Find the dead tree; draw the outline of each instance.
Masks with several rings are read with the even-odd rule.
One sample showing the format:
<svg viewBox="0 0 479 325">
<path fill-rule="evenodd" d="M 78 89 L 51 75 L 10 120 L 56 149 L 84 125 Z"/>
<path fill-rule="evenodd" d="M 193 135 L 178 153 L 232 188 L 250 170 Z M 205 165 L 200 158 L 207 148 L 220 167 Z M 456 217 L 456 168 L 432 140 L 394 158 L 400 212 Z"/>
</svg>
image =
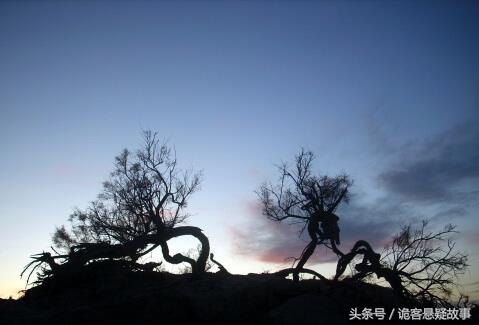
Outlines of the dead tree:
<svg viewBox="0 0 479 325">
<path fill-rule="evenodd" d="M 349 253 L 343 254 L 338 261 L 335 281 L 343 274 L 347 266 L 358 256 L 363 256 L 362 262 L 354 266 L 357 273 L 353 274 L 352 279 L 358 280 L 374 273 L 378 278 L 384 278 L 389 284 L 397 296 L 401 297 L 405 303 L 414 302 L 429 305 L 450 307 L 450 298 L 457 286 L 457 276 L 465 272 L 467 268 L 467 255 L 455 249 L 455 243 L 451 237 L 456 232 L 454 225 L 446 225 L 443 229 L 436 231 L 428 231 L 428 222 L 423 220 L 422 225 L 415 229 L 410 225 L 404 226 L 400 232 L 394 236 L 391 244 L 386 247 L 382 255 L 375 253 L 369 244 L 364 241 L 358 241 Z"/>
<path fill-rule="evenodd" d="M 78 209 L 69 217 L 70 227 L 60 226 L 53 235 L 53 242 L 56 247 L 64 250 L 68 262 L 82 264 L 98 258 L 117 258 L 135 261 L 146 253 L 159 246 L 166 261 L 175 264 L 186 262 L 191 265 L 192 273 L 197 274 L 204 272 L 209 255 L 209 241 L 200 228 L 180 225 L 189 216 L 185 210 L 190 196 L 200 188 L 201 173 L 180 170 L 177 166 L 176 152 L 164 143 L 160 144 L 156 134 L 146 130 L 144 134 L 144 146 L 134 154 L 125 149 L 115 160 L 115 167 L 108 181 L 103 183 L 103 190 L 87 209 L 82 210 Z M 188 235 L 197 238 L 201 244 L 201 252 L 196 260 L 182 254 L 170 255 L 167 241 L 173 238 Z"/>
<path fill-rule="evenodd" d="M 458 276 L 464 273 L 468 267 L 466 254 L 456 249 L 453 235 L 457 233 L 456 226 L 449 224 L 436 231 L 430 230 L 429 221 L 423 221 L 419 227 L 414 228 L 410 225 L 404 226 L 400 232 L 393 239 L 392 244 L 387 247 L 381 260 L 383 264 L 398 275 L 404 288 L 405 294 L 417 301 L 443 306 L 449 306 L 449 300 L 457 288 Z"/>
<path fill-rule="evenodd" d="M 337 247 L 340 243 L 338 222 L 339 218 L 333 213 L 340 203 L 348 200 L 348 189 L 352 182 L 344 175 L 333 177 L 312 175 L 313 153 L 302 150 L 296 157 L 294 168 L 284 164 L 280 165 L 280 178 L 276 185 L 264 183 L 257 192 L 261 201 L 264 215 L 277 222 L 286 221 L 303 224 L 310 238 L 310 242 L 303 251 L 295 267 L 277 272 L 278 276 L 286 276 L 292 273 L 294 281 L 298 281 L 300 273 L 308 273 L 324 278 L 315 272 L 304 268 L 305 263 L 312 255 L 316 247 L 322 244 L 331 249 L 339 258 L 334 280 L 338 281 L 349 265 L 355 265 L 351 280 L 361 280 L 372 274 L 387 281 L 396 295 L 405 303 L 410 303 L 439 306 L 450 306 L 449 299 L 457 282 L 457 277 L 467 269 L 467 256 L 463 253 L 455 250 L 455 242 L 450 238 L 455 232 L 455 226 L 449 225 L 436 232 L 427 230 L 427 222 L 423 222 L 419 228 L 413 230 L 411 226 L 404 227 L 401 232 L 394 237 L 392 243 L 382 254 L 376 253 L 366 240 L 358 240 L 349 253 L 344 253 Z M 356 262 L 359 256 L 361 262 Z"/>
<path fill-rule="evenodd" d="M 294 167 L 289 167 L 285 162 L 279 167 L 280 175 L 278 184 L 264 183 L 257 192 L 262 204 L 263 214 L 273 221 L 287 221 L 304 224 L 310 238 L 310 242 L 303 251 L 293 273 L 294 282 L 299 280 L 299 274 L 308 260 L 315 251 L 316 246 L 323 244 L 334 249 L 340 242 L 338 222 L 339 218 L 334 212 L 340 203 L 348 201 L 348 189 L 352 182 L 346 174 L 333 177 L 318 175 L 313 175 L 312 164 L 314 157 L 313 153 L 302 150 L 295 158 Z"/>
</svg>

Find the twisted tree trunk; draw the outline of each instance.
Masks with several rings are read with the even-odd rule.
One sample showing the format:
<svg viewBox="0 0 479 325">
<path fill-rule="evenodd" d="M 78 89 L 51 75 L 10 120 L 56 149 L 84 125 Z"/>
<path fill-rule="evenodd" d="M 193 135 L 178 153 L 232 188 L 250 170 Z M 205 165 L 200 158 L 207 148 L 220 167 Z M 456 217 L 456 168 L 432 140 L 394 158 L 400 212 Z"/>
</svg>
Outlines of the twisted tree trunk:
<svg viewBox="0 0 479 325">
<path fill-rule="evenodd" d="M 359 273 L 352 277 L 356 280 L 363 278 L 369 273 L 375 273 L 378 278 L 384 278 L 390 285 L 396 295 L 405 300 L 405 290 L 398 272 L 383 266 L 380 262 L 380 254 L 376 253 L 368 242 L 363 240 L 358 240 L 348 254 L 342 254 L 337 264 L 336 274 L 334 278 L 336 282 L 346 269 L 347 265 L 349 265 L 356 256 L 363 255 L 363 261 L 355 266 L 355 268 Z"/>
<path fill-rule="evenodd" d="M 161 247 L 164 259 L 169 263 L 174 264 L 185 262 L 191 265 L 192 273 L 196 275 L 204 273 L 206 270 L 206 265 L 210 252 L 210 248 L 209 241 L 200 228 L 192 226 L 181 226 L 176 228 L 165 229 L 163 232 L 156 235 L 150 235 L 153 240 L 149 243 L 155 244 L 159 244 Z M 196 261 L 191 258 L 178 253 L 173 256 L 170 255 L 167 241 L 173 238 L 189 235 L 193 236 L 201 242 L 201 251 L 199 256 Z"/>
<path fill-rule="evenodd" d="M 303 251 L 299 261 L 295 268 L 295 270 L 293 273 L 293 282 L 299 282 L 299 275 L 304 268 L 304 266 L 308 260 L 312 255 L 318 243 L 318 239 L 317 234 L 319 231 L 319 224 L 318 215 L 313 215 L 308 222 L 308 233 L 312 241 L 307 245 Z"/>
<path fill-rule="evenodd" d="M 307 261 L 312 255 L 317 245 L 318 241 L 317 237 L 313 237 L 311 241 L 306 247 L 297 265 L 294 270 L 293 275 L 293 281 L 298 283 L 299 279 L 299 275 L 302 271 L 304 268 L 304 266 Z"/>
</svg>

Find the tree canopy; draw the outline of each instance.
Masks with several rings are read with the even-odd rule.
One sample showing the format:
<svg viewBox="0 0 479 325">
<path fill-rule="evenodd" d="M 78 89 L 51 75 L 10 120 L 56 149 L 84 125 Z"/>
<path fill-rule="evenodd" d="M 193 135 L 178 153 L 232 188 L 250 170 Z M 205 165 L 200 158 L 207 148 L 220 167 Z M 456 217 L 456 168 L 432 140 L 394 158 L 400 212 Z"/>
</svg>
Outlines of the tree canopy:
<svg viewBox="0 0 479 325">
<path fill-rule="evenodd" d="M 325 175 L 315 175 L 313 169 L 314 153 L 302 149 L 295 158 L 294 166 L 290 167 L 286 162 L 279 167 L 280 176 L 277 184 L 264 183 L 257 192 L 262 204 L 263 214 L 274 221 L 287 221 L 304 224 L 310 238 L 310 242 L 305 248 L 300 257 L 293 275 L 294 281 L 299 281 L 299 274 L 308 260 L 312 255 L 317 245 L 323 244 L 329 247 L 336 247 L 340 242 L 338 216 L 333 213 L 341 202 L 347 202 L 349 198 L 348 189 L 353 182 L 345 174 L 332 177 Z"/>
<path fill-rule="evenodd" d="M 71 272 L 88 263 L 105 260 L 121 260 L 123 265 L 128 265 L 132 268 L 145 268 L 137 263 L 138 259 L 159 246 L 166 261 L 173 264 L 188 263 L 192 272 L 196 274 L 204 272 L 209 254 L 209 241 L 200 228 L 181 225 L 189 216 L 186 210 L 189 197 L 199 189 L 201 181 L 201 173 L 187 170 L 181 170 L 177 164 L 176 151 L 164 143 L 160 143 L 157 133 L 146 130 L 143 134 L 143 146 L 133 154 L 125 148 L 115 159 L 114 168 L 108 180 L 103 183 L 103 189 L 95 200 L 85 209 L 76 209 L 69 218 L 69 227 L 63 225 L 57 228 L 52 237 L 53 244 L 64 253 L 62 254 L 41 253 L 33 256 L 34 260 L 25 268 L 37 263 L 33 270 L 46 262 L 50 269 L 43 268 L 40 274 L 40 279 L 59 272 Z M 201 242 L 200 251 L 196 259 L 179 253 L 171 257 L 167 241 L 173 238 L 188 235 L 193 236 Z"/>
<path fill-rule="evenodd" d="M 96 200 L 92 201 L 86 209 L 76 209 L 70 217 L 70 231 L 64 226 L 59 227 L 54 234 L 53 241 L 57 248 L 69 248 L 74 244 L 102 242 L 114 244 L 119 243 L 125 243 L 141 236 L 157 233 L 172 228 L 186 220 L 188 216 L 185 210 L 190 196 L 199 189 L 201 181 L 201 172 L 183 171 L 178 168 L 176 152 L 165 143 L 160 143 L 157 134 L 146 130 L 143 134 L 144 144 L 135 154 L 125 149 L 115 158 L 114 169 L 111 173 L 109 179 L 103 183 L 103 189 Z"/>
</svg>

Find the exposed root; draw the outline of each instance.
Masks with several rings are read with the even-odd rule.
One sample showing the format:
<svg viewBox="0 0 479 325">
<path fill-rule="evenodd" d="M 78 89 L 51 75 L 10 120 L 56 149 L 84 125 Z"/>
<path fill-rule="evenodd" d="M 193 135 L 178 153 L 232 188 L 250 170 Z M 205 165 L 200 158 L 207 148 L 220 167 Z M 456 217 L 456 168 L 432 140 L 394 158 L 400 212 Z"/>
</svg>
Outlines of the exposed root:
<svg viewBox="0 0 479 325">
<path fill-rule="evenodd" d="M 210 255 L 210 260 L 219 267 L 219 271 L 216 273 L 222 274 L 226 274 L 231 275 L 231 273 L 219 262 L 214 259 L 214 255 L 212 252 Z"/>
<path fill-rule="evenodd" d="M 299 273 L 309 274 L 317 277 L 322 280 L 327 281 L 328 279 L 324 277 L 324 276 L 313 270 L 303 268 L 298 270 L 297 268 L 287 268 L 289 269 L 284 269 L 271 274 L 282 277 L 284 277 L 284 278 L 291 274 Z"/>
</svg>

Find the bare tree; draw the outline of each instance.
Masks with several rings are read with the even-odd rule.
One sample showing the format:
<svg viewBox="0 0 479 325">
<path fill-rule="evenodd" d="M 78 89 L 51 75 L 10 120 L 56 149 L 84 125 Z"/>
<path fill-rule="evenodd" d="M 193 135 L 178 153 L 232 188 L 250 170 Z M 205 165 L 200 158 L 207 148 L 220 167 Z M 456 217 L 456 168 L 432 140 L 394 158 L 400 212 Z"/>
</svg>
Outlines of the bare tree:
<svg viewBox="0 0 479 325">
<path fill-rule="evenodd" d="M 53 236 L 53 242 L 56 247 L 66 250 L 69 254 L 56 257 L 67 256 L 70 261 L 75 257 L 79 264 L 86 263 L 90 259 L 99 258 L 128 257 L 134 261 L 160 245 L 165 260 L 170 263 L 177 264 L 184 262 L 190 264 L 193 273 L 204 273 L 209 253 L 209 241 L 199 228 L 191 226 L 180 226 L 189 216 L 185 209 L 191 195 L 199 189 L 201 178 L 201 173 L 180 170 L 177 165 L 176 153 L 165 143 L 160 143 L 156 133 L 144 131 L 144 146 L 134 154 L 126 149 L 116 157 L 114 169 L 108 181 L 103 183 L 103 189 L 96 199 L 84 210 L 76 209 L 69 219 L 70 230 L 63 226 L 57 228 Z M 170 255 L 167 241 L 174 237 L 190 235 L 198 239 L 201 244 L 201 250 L 196 259 L 180 254 Z"/>
<path fill-rule="evenodd" d="M 423 221 L 420 227 L 414 228 L 410 225 L 404 226 L 399 233 L 394 236 L 391 244 L 387 246 L 382 254 L 375 253 L 366 241 L 357 241 L 350 253 L 342 255 L 339 261 L 335 278 L 338 279 L 356 256 L 363 256 L 362 261 L 354 267 L 357 272 L 351 277 L 356 280 L 364 278 L 371 274 L 375 274 L 379 278 L 385 278 L 396 294 L 406 302 L 414 302 L 426 305 L 443 306 L 451 306 L 451 296 L 457 288 L 458 276 L 467 270 L 467 255 L 455 249 L 455 243 L 452 237 L 456 232 L 455 226 L 449 224 L 436 231 L 428 230 L 428 221 Z"/>
<path fill-rule="evenodd" d="M 394 236 L 392 244 L 387 247 L 381 261 L 389 268 L 399 276 L 406 296 L 422 302 L 438 305 L 448 305 L 452 294 L 457 287 L 458 275 L 463 274 L 468 267 L 466 254 L 455 249 L 456 244 L 452 237 L 456 232 L 456 226 L 448 224 L 441 229 L 436 231 L 429 230 L 427 221 L 423 221 L 419 227 L 414 228 L 410 225 L 404 226 L 400 232 Z"/>
<path fill-rule="evenodd" d="M 352 183 L 347 175 L 341 175 L 334 177 L 313 174 L 313 167 L 314 153 L 302 149 L 296 157 L 294 166 L 290 167 L 285 162 L 279 167 L 280 175 L 278 184 L 264 183 L 257 192 L 263 206 L 263 214 L 272 220 L 280 222 L 285 221 L 304 224 L 310 238 L 310 242 L 303 251 L 296 266 L 292 271 L 294 280 L 298 281 L 305 264 L 314 252 L 316 246 L 323 244 L 335 251 L 340 243 L 338 222 L 339 218 L 334 212 L 340 203 L 348 201 L 348 189 Z"/>
<path fill-rule="evenodd" d="M 303 224 L 303 230 L 307 229 L 310 241 L 303 251 L 295 267 L 279 271 L 277 275 L 286 276 L 292 273 L 294 281 L 299 281 L 299 273 L 309 273 L 324 279 L 320 274 L 303 267 L 314 252 L 317 245 L 324 245 L 333 250 L 339 258 L 334 279 L 339 280 L 349 265 L 354 265 L 351 280 L 362 280 L 374 275 L 387 281 L 397 296 L 407 303 L 416 303 L 445 306 L 450 304 L 450 297 L 457 283 L 457 277 L 467 269 L 467 256 L 455 249 L 455 243 L 451 236 L 456 233 L 455 226 L 449 225 L 438 231 L 429 231 L 427 222 L 423 222 L 420 227 L 414 228 L 410 225 L 403 227 L 382 254 L 376 253 L 368 242 L 364 240 L 357 241 L 349 253 L 344 253 L 336 246 L 340 244 L 338 218 L 334 212 L 340 203 L 348 201 L 348 192 L 351 182 L 348 176 L 342 175 L 334 177 L 313 175 L 312 164 L 314 157 L 313 153 L 302 150 L 295 158 L 295 165 L 291 167 L 284 163 L 279 167 L 280 175 L 278 184 L 264 183 L 257 192 L 262 204 L 263 214 L 274 221 Z"/>
</svg>

